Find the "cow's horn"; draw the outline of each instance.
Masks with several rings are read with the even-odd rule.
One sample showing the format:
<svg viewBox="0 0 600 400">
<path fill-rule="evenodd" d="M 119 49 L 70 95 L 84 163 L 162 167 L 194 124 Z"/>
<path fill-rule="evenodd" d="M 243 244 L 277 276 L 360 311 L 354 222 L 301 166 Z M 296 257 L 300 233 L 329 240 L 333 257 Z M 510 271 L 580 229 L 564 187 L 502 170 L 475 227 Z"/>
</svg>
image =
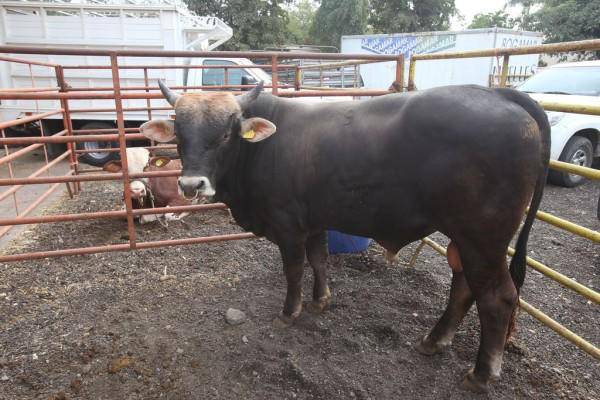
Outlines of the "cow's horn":
<svg viewBox="0 0 600 400">
<path fill-rule="evenodd" d="M 248 92 L 242 95 L 237 96 L 236 98 L 242 110 L 244 110 L 254 101 L 255 101 L 258 96 L 263 89 L 264 81 L 260 81 L 254 88 Z"/>
<path fill-rule="evenodd" d="M 176 101 L 180 98 L 180 95 L 170 90 L 162 80 L 158 80 L 158 83 L 161 91 L 163 95 L 169 103 L 173 106 L 175 106 Z"/>
</svg>

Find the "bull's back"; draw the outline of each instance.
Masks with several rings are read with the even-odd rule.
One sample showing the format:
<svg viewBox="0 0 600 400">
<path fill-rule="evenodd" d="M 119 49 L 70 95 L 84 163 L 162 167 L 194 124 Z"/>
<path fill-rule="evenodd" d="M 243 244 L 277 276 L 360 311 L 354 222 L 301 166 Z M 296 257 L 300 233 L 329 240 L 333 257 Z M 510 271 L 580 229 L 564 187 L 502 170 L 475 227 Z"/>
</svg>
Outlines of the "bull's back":
<svg viewBox="0 0 600 400">
<path fill-rule="evenodd" d="M 304 181 L 309 182 L 307 195 L 312 223 L 364 234 L 376 232 L 391 233 L 400 225 L 415 232 L 446 229 L 447 225 L 463 222 L 473 218 L 493 218 L 498 207 L 522 208 L 531 196 L 541 160 L 541 136 L 537 123 L 525 109 L 490 89 L 475 87 L 446 87 L 405 95 L 392 95 L 357 104 L 341 111 L 333 122 L 341 125 L 337 127 L 328 126 L 320 132 L 311 132 L 315 144 L 307 171 L 315 171 Z"/>
</svg>

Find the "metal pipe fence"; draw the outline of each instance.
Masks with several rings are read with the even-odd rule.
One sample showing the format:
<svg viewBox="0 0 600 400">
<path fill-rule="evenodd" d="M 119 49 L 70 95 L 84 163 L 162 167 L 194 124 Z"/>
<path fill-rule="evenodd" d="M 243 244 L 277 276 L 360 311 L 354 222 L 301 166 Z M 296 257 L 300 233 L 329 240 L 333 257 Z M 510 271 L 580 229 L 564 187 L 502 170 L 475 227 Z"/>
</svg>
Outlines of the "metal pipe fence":
<svg viewBox="0 0 600 400">
<path fill-rule="evenodd" d="M 0 130 L 39 121 L 49 117 L 62 116 L 63 130 L 52 135 L 20 137 L 0 137 L 0 145 L 6 149 L 6 155 L 0 158 L 0 165 L 7 164 L 11 169 L 10 177 L 0 179 L 0 188 L 7 187 L 0 195 L 0 201 L 12 196 L 26 185 L 50 185 L 52 191 L 66 183 L 70 194 L 75 195 L 81 190 L 81 183 L 96 181 L 123 181 L 125 209 L 121 211 L 101 211 L 77 214 L 38 216 L 28 216 L 43 200 L 36 200 L 32 206 L 14 217 L 0 220 L 0 236 L 15 226 L 42 223 L 67 222 L 103 218 L 127 218 L 128 243 L 51 251 L 0 256 L 0 262 L 101 252 L 127 250 L 248 238 L 253 234 L 240 234 L 149 242 L 140 242 L 135 239 L 134 218 L 142 215 L 184 212 L 202 212 L 226 208 L 223 204 L 163 208 L 133 209 L 128 188 L 131 179 L 173 176 L 179 175 L 181 171 L 160 171 L 128 174 L 126 148 L 128 144 L 147 140 L 136 127 L 125 127 L 125 112 L 146 112 L 148 120 L 152 118 L 153 112 L 173 110 L 171 106 L 156 106 L 151 103 L 152 98 L 164 100 L 158 86 L 150 84 L 148 70 L 199 69 L 259 69 L 271 71 L 272 83 L 264 86 L 275 95 L 286 97 L 369 96 L 385 95 L 389 90 L 369 90 L 361 89 L 327 92 L 302 90 L 297 86 L 278 82 L 278 71 L 298 70 L 297 66 L 281 64 L 281 60 L 288 58 L 337 60 L 336 64 L 349 65 L 388 61 L 402 65 L 402 56 L 381 56 L 308 53 L 268 52 L 264 53 L 248 52 L 101 51 L 88 49 L 34 48 L 0 46 L 0 54 L 11 54 L 0 57 L 0 61 L 48 67 L 53 73 L 56 85 L 36 86 L 32 76 L 31 88 L 0 88 L 0 100 L 60 100 L 60 108 L 8 121 L 0 121 Z M 267 64 L 233 65 L 149 65 L 121 65 L 118 60 L 124 57 L 199 57 L 208 58 L 237 57 L 266 60 Z M 12 172 L 12 162 L 34 150 L 44 148 L 50 144 L 67 144 L 67 151 L 27 177 L 16 177 Z M 104 56 L 108 59 L 108 64 L 90 65 L 63 65 L 25 60 L 14 56 L 28 54 Z M 123 166 L 122 173 L 105 173 L 99 168 L 79 168 L 78 155 L 92 153 L 119 152 Z M 95 87 L 71 87 L 65 75 L 65 70 L 110 71 L 111 86 Z M 73 123 L 73 114 L 111 113 L 115 115 L 116 129 L 75 129 Z M 223 85 L 172 85 L 173 89 L 187 91 L 212 89 L 235 94 L 255 86 L 229 84 L 226 79 Z M 123 86 L 120 71 L 143 74 L 143 85 Z M 40 176 L 65 159 L 69 159 L 70 171 L 67 175 Z M 101 108 L 72 106 L 83 100 L 114 100 L 114 106 Z M 77 144 L 87 142 L 119 143 L 117 148 L 93 149 L 77 148 Z M 176 146 L 151 144 L 143 147 L 153 151 L 174 150 Z M 124 107 L 124 100 L 145 100 L 146 107 Z M 10 153 L 9 146 L 26 146 Z M 16 209 L 19 203 L 15 196 L 14 205 Z M 43 193 L 44 199 L 50 194 Z"/>
</svg>

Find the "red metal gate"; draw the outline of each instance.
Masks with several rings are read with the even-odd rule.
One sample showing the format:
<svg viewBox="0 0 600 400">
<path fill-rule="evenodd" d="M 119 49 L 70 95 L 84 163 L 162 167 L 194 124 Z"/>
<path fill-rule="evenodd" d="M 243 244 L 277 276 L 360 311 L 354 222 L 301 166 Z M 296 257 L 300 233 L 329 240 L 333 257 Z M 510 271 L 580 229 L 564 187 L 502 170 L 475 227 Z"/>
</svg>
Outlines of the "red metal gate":
<svg viewBox="0 0 600 400">
<path fill-rule="evenodd" d="M 0 238 L 16 225 L 73 221 L 102 218 L 127 218 L 128 243 L 25 253 L 0 256 L 0 262 L 114 251 L 130 250 L 251 238 L 250 233 L 144 242 L 137 241 L 133 218 L 141 215 L 204 211 L 226 208 L 224 204 L 207 204 L 134 210 L 128 186 L 131 179 L 144 177 L 177 176 L 181 171 L 156 171 L 129 175 L 127 167 L 126 147 L 128 142 L 146 140 L 139 132 L 139 128 L 125 128 L 124 113 L 132 111 L 146 111 L 148 120 L 152 118 L 152 111 L 172 110 L 171 106 L 152 106 L 151 99 L 162 99 L 158 86 L 150 85 L 148 70 L 161 70 L 207 68 L 225 69 L 225 83 L 220 86 L 174 86 L 173 89 L 186 91 L 202 89 L 238 90 L 253 87 L 249 85 L 229 85 L 227 81 L 227 69 L 240 68 L 257 68 L 271 70 L 272 85 L 266 85 L 274 95 L 285 97 L 374 96 L 390 93 L 386 90 L 347 89 L 333 90 L 323 87 L 309 88 L 301 87 L 302 67 L 280 64 L 283 59 L 314 59 L 334 61 L 320 66 L 321 69 L 388 61 L 396 62 L 396 82 L 403 82 L 403 56 L 273 52 L 198 52 L 176 51 L 103 51 L 83 49 L 61 49 L 0 46 L 0 54 L 11 54 L 0 58 L 2 62 L 26 64 L 30 70 L 34 66 L 53 70 L 56 86 L 38 88 L 31 73 L 31 88 L 0 88 L 0 100 L 12 99 L 35 100 L 60 100 L 60 108 L 22 118 L 0 122 L 0 145 L 4 146 L 5 156 L 0 159 L 0 165 L 8 163 L 10 178 L 0 180 L 0 186 L 9 188 L 0 194 L 0 201 L 13 196 L 16 217 L 0 220 Z M 80 182 L 122 180 L 125 191 L 125 211 L 102 211 L 65 215 L 59 214 L 33 217 L 27 216 L 61 185 L 65 184 L 72 198 L 81 190 Z M 124 57 L 141 59 L 149 57 L 249 58 L 267 60 L 268 64 L 238 65 L 121 65 L 118 60 Z M 42 127 L 42 137 L 7 138 L 4 129 L 40 120 L 62 114 L 63 129 L 50 136 L 45 134 Z M 89 152 L 119 151 L 123 166 L 122 173 L 104 173 L 98 168 L 82 168 L 77 159 L 78 155 Z M 112 86 L 102 87 L 71 87 L 65 78 L 65 71 L 75 69 L 92 71 L 111 70 Z M 13 55 L 68 55 L 105 57 L 110 63 L 103 65 L 62 65 L 17 58 Z M 72 116 L 77 113 L 115 113 L 117 129 L 73 129 Z M 41 147 L 45 150 L 45 166 L 25 178 L 16 178 L 13 173 L 13 160 Z M 49 188 L 25 210 L 19 210 L 16 192 L 25 185 L 52 184 Z M 135 71 L 143 75 L 144 86 L 121 86 L 120 74 L 122 70 Z M 79 100 L 102 99 L 114 100 L 114 108 L 79 108 L 73 107 Z M 118 142 L 119 149 L 77 149 L 75 143 L 87 142 Z M 47 145 L 67 143 L 68 149 L 52 161 L 48 159 Z M 293 69 L 295 78 L 293 85 L 279 85 L 278 72 L 283 69 Z M 66 175 L 58 176 L 49 174 L 53 167 L 68 157 L 71 169 Z M 125 108 L 122 102 L 128 99 L 146 99 L 146 106 Z M 11 154 L 10 145 L 27 145 Z M 145 148 L 152 150 L 159 149 L 153 143 Z M 163 150 L 169 146 L 160 146 Z"/>
</svg>

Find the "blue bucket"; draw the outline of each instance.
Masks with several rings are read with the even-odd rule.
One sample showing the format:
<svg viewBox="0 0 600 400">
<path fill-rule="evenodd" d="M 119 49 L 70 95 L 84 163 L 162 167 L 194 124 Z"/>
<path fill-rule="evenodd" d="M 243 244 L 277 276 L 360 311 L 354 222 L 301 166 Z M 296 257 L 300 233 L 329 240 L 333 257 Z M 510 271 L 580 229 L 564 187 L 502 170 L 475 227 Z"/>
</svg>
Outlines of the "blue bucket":
<svg viewBox="0 0 600 400">
<path fill-rule="evenodd" d="M 371 239 L 363 237 L 350 235 L 335 231 L 328 231 L 328 246 L 330 254 L 351 253 L 356 253 L 364 251 L 367 249 L 371 241 Z"/>
</svg>

